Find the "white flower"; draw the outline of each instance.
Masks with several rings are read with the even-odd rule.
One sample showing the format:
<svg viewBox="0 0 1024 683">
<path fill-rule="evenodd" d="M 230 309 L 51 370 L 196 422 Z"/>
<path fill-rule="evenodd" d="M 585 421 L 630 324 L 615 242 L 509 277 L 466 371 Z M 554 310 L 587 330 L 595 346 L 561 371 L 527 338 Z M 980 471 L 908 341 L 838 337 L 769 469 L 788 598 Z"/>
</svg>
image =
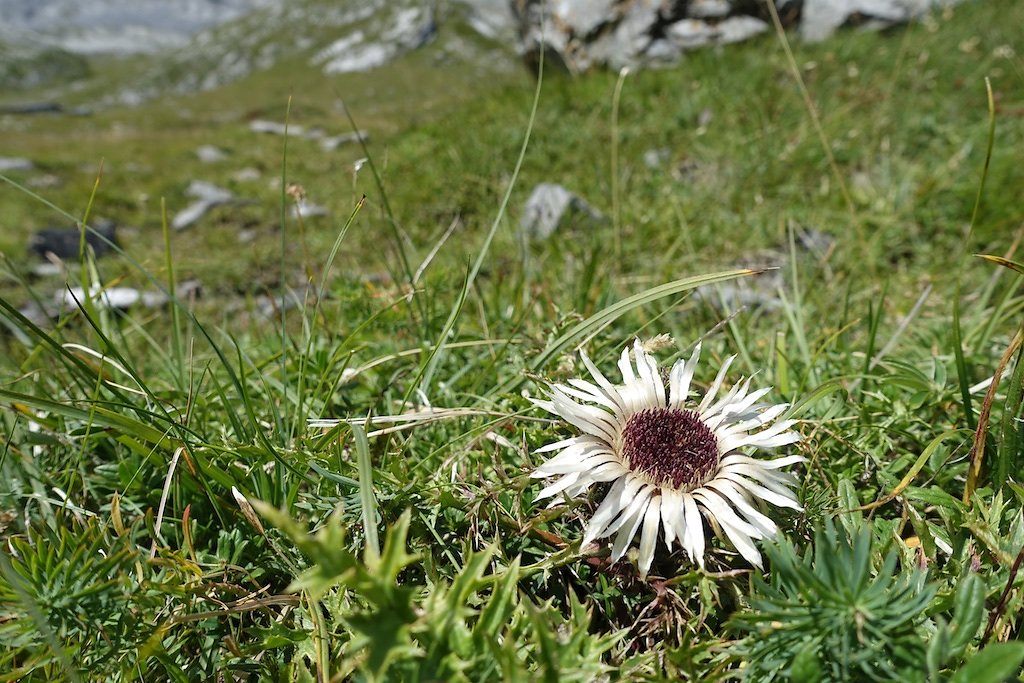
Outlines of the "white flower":
<svg viewBox="0 0 1024 683">
<path fill-rule="evenodd" d="M 637 339 L 634 345 L 635 370 L 627 346 L 618 363 L 624 384 L 612 385 L 583 352 L 580 357 L 596 383 L 577 378 L 549 386 L 549 401 L 533 401 L 578 429 L 583 434 L 541 447 L 537 453 L 559 452 L 532 473 L 535 478 L 555 478 L 538 496 L 537 500 L 580 496 L 596 483 L 612 483 L 585 530 L 582 545 L 616 534 L 612 548 L 612 561 L 622 558 L 639 529 L 639 570 L 644 578 L 651 566 L 659 530 L 663 530 L 665 546 L 680 545 L 692 560 L 704 567 L 705 531 L 703 516 L 723 533 L 746 560 L 760 568 L 762 559 L 753 541 L 776 536 L 778 526 L 758 509 L 758 501 L 801 510 L 793 490 L 797 478 L 781 469 L 804 460 L 799 454 L 763 461 L 740 451 L 783 446 L 800 441 L 800 434 L 790 430 L 795 420 L 775 421 L 788 406 L 758 402 L 771 387 L 749 392 L 749 377 L 716 400 L 734 356 L 727 359 L 707 393 L 696 406 L 686 401 L 700 353 L 699 343 L 689 361 L 678 360 L 667 375 L 667 387 L 659 368 Z"/>
</svg>

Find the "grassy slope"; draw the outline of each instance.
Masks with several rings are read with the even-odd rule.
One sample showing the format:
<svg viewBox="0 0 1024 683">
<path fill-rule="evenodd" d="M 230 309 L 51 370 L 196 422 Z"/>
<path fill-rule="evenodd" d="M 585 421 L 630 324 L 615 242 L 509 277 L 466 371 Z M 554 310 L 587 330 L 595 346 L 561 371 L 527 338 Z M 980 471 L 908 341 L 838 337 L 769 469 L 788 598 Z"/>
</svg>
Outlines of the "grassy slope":
<svg viewBox="0 0 1024 683">
<path fill-rule="evenodd" d="M 859 524 L 850 508 L 890 492 L 918 461 L 913 488 L 874 512 L 873 558 L 892 548 L 905 578 L 926 558 L 935 600 L 886 631 L 849 630 L 872 645 L 916 654 L 945 621 L 965 619 L 951 598 L 974 561 L 984 568 L 978 615 L 995 606 L 1022 536 L 1014 491 L 984 491 L 973 511 L 959 507 L 971 431 L 936 440 L 944 430 L 974 426 L 960 402 L 950 320 L 956 269 L 963 269 L 966 385 L 990 375 L 1020 316 L 1018 286 L 965 253 L 1009 250 L 1019 226 L 1022 67 L 1024 6 L 1007 1 L 973 4 L 888 35 L 848 32 L 821 46 L 796 46 L 796 60 L 817 106 L 853 206 L 844 200 L 774 38 L 692 56 L 675 69 L 628 76 L 619 115 L 620 216 L 597 226 L 568 228 L 547 243 L 523 248 L 515 236 L 518 208 L 536 181 L 560 181 L 613 217 L 610 118 L 615 75 L 545 80 L 533 138 L 510 207 L 450 337 L 442 337 L 468 262 L 478 255 L 515 163 L 531 102 L 527 77 L 486 87 L 467 73 L 456 87 L 425 51 L 398 64 L 394 72 L 331 81 L 286 65 L 223 90 L 87 119 L 32 119 L 4 152 L 32 157 L 65 181 L 45 196 L 75 214 L 84 210 L 97 158 L 109 165 L 93 210 L 139 227 L 127 250 L 163 280 L 157 197 L 180 207 L 182 187 L 193 176 L 223 183 L 243 165 L 261 168 L 264 179 L 238 192 L 264 200 L 260 206 L 226 210 L 173 240 L 177 276 L 198 275 L 211 293 L 198 324 L 90 314 L 92 325 L 74 315 L 50 338 L 115 353 L 136 378 L 44 341 L 34 353 L 11 343 L 5 394 L 4 508 L 21 557 L 51 560 L 4 570 L 0 596 L 15 618 L 0 625 L 15 644 L 1 656 L 22 667 L 40 658 L 39 680 L 66 673 L 52 642 L 82 648 L 69 657 L 95 676 L 210 676 L 223 671 L 285 677 L 321 667 L 341 673 L 390 661 L 397 670 L 445 678 L 462 665 L 472 680 L 528 664 L 563 679 L 591 680 L 605 665 L 621 676 L 721 678 L 744 657 L 725 624 L 734 615 L 773 614 L 747 601 L 760 591 L 734 555 L 716 549 L 709 574 L 695 573 L 679 554 L 659 557 L 654 572 L 670 582 L 641 583 L 631 568 L 554 552 L 551 534 L 574 541 L 589 504 L 572 507 L 557 519 L 532 504 L 531 450 L 556 436 L 518 394 L 539 389 L 532 375 L 565 376 L 571 359 L 559 352 L 542 368 L 534 360 L 582 317 L 597 334 L 596 310 L 652 285 L 764 259 L 763 250 L 785 245 L 789 225 L 815 227 L 838 240 L 827 264 L 803 255 L 784 278 L 785 306 L 743 311 L 709 339 L 699 381 L 710 381 L 715 359 L 739 352 L 738 370 L 775 386 L 774 399 L 798 402 L 808 464 L 800 494 L 808 513 L 786 518 L 784 527 L 800 548 L 811 548 L 810 526 L 835 514 L 846 528 Z M 325 155 L 309 141 L 290 142 L 287 174 L 336 217 L 278 233 L 281 139 L 252 136 L 244 126 L 248 116 L 283 117 L 285 95 L 298 83 L 293 106 L 295 123 L 345 130 L 332 103 L 337 89 L 375 137 L 371 145 L 412 269 L 421 262 L 456 215 L 463 221 L 408 301 L 400 284 L 361 277 L 400 269 L 383 201 L 365 168 L 352 183 L 353 149 Z M 343 241 L 321 309 L 294 313 L 286 330 L 222 315 L 231 291 L 259 292 L 276 281 L 284 241 L 289 282 L 307 265 L 317 275 L 356 196 L 369 197 Z M 678 355 L 733 308 L 671 298 L 637 307 L 586 345 L 603 368 L 633 334 L 674 333 Z M 455 420 L 372 441 L 365 452 L 347 428 L 340 442 L 305 428 L 305 417 L 393 414 L 425 399 L 437 406 L 485 406 L 498 417 Z M 334 577 L 374 540 L 363 519 L 395 524 L 412 508 L 408 544 L 421 560 Z M 328 532 L 335 507 L 348 534 L 312 541 L 262 507 L 266 536 L 252 529 L 228 491 L 232 485 Z M 20 239 L 51 214 L 24 194 L 5 187 L 5 252 L 18 253 Z M 992 417 L 990 462 L 1015 463 L 1020 451 L 1012 403 L 1001 394 Z M 965 241 L 987 143 L 983 76 L 991 77 L 997 104 L 995 148 L 975 232 Z M 191 150 L 210 141 L 234 152 L 231 162 L 201 167 Z M 159 536 L 153 519 L 174 453 L 179 457 Z M 743 660 L 762 672 L 794 652 L 784 647 Z M 283 595 L 294 575 L 318 562 L 304 593 Z M 62 586 L 90 586 L 94 574 L 116 579 L 62 602 Z M 936 289 L 913 321 L 899 323 L 928 282 Z M 670 157 L 660 170 L 645 167 L 642 152 L 663 147 Z M 262 234 L 240 250 L 233 233 L 251 221 Z M 948 674 L 962 663 L 955 647 L 932 658 Z M 90 541 L 111 559 L 71 557 Z M 355 483 L 372 463 L 374 499 Z M 361 660 L 353 632 L 369 637 L 371 660 Z M 54 487 L 72 499 L 83 522 L 72 520 Z M 28 599 L 11 589 L 13 570 L 23 572 Z M 421 650 L 386 650 L 410 633 Z M 471 344 L 429 355 L 441 338 Z M 1012 617 L 1000 620 L 997 641 L 1015 633 Z M 11 282 L 4 299 L 25 298 L 24 286 Z M 826 663 L 837 652 L 822 644 L 812 655 Z M 276 601 L 261 606 L 250 595 L 261 588 Z M 935 536 L 950 540 L 952 556 L 936 551 Z M 375 366 L 344 382 L 342 368 Z M 880 609 L 897 609 L 902 600 L 887 592 Z M 885 363 L 869 361 L 893 337 Z M 108 277 L 126 267 L 112 260 L 101 266 Z M 494 622 L 472 616 L 487 604 Z M 340 579 L 348 590 L 319 592 Z M 1001 483 L 986 467 L 982 485 Z M 156 538 L 158 562 L 145 561 Z"/>
</svg>

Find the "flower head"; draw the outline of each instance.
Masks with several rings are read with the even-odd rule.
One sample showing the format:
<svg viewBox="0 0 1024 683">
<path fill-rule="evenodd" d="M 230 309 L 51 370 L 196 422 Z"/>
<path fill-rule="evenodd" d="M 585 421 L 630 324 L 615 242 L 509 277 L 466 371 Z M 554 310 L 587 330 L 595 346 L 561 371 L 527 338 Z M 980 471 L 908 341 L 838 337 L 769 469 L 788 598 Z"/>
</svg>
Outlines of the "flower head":
<svg viewBox="0 0 1024 683">
<path fill-rule="evenodd" d="M 784 446 L 801 440 L 791 420 L 775 421 L 788 406 L 760 402 L 771 387 L 751 391 L 749 378 L 719 397 L 725 375 L 735 356 L 727 359 L 706 394 L 695 405 L 687 401 L 700 352 L 699 343 L 689 361 L 678 360 L 665 377 L 637 339 L 631 360 L 628 346 L 617 363 L 624 383 L 613 386 L 584 353 L 580 355 L 594 382 L 576 378 L 549 387 L 549 400 L 535 400 L 536 405 L 558 415 L 582 434 L 541 447 L 537 453 L 557 453 L 533 472 L 532 477 L 554 479 L 536 499 L 578 497 L 597 483 L 610 483 L 610 488 L 585 529 L 583 544 L 615 534 L 611 560 L 621 559 L 639 530 L 639 566 L 642 577 L 649 571 L 660 529 L 669 550 L 676 543 L 703 568 L 705 551 L 704 518 L 723 533 L 744 558 L 760 568 L 762 559 L 753 541 L 776 536 L 779 527 L 757 507 L 760 500 L 781 507 L 801 509 L 793 490 L 797 478 L 781 469 L 804 460 L 799 454 L 764 461 L 742 452 Z"/>
</svg>

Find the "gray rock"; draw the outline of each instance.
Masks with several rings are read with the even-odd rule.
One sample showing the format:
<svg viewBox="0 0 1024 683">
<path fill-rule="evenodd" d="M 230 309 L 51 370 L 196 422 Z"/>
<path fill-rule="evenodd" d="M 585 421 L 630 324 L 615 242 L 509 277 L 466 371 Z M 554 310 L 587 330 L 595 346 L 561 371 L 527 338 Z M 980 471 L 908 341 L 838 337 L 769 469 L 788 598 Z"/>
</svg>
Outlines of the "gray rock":
<svg viewBox="0 0 1024 683">
<path fill-rule="evenodd" d="M 716 44 L 728 44 L 745 41 L 769 30 L 769 25 L 764 21 L 755 17 L 742 15 L 728 18 L 715 25 L 717 33 Z"/>
<path fill-rule="evenodd" d="M 361 140 L 365 141 L 369 139 L 368 134 L 362 131 L 354 131 L 328 137 L 323 130 L 319 128 L 308 130 L 301 126 L 292 124 L 286 125 L 282 123 L 258 119 L 250 122 L 249 127 L 252 132 L 271 134 L 285 135 L 319 141 L 320 147 L 325 151 L 331 151 L 341 146 Z"/>
<path fill-rule="evenodd" d="M 355 131 L 334 136 L 321 138 L 319 143 L 321 148 L 325 151 L 332 151 L 341 146 L 362 141 L 368 141 L 369 137 L 367 133 L 360 131 Z"/>
<path fill-rule="evenodd" d="M 684 19 L 670 25 L 666 30 L 667 38 L 682 49 L 687 50 L 705 46 L 727 44 L 743 41 L 768 30 L 768 24 L 762 20 L 751 16 L 739 15 L 713 23 L 695 19 Z"/>
<path fill-rule="evenodd" d="M 654 66 L 674 63 L 688 50 L 743 41 L 769 30 L 761 0 L 550 0 L 546 3 L 549 20 L 542 30 L 544 0 L 512 0 L 511 4 L 519 24 L 520 52 L 533 69 L 543 51 L 546 63 L 559 66 L 571 73 L 580 73 L 596 66 L 614 68 L 637 65 Z M 787 27 L 800 23 L 801 35 L 807 40 L 819 40 L 828 36 L 838 27 L 853 24 L 876 28 L 909 21 L 933 7 L 955 4 L 961 0 L 774 0 Z"/>
<path fill-rule="evenodd" d="M 66 270 L 64 263 L 53 261 L 43 261 L 33 265 L 30 271 L 34 277 L 43 278 L 64 274 Z"/>
<path fill-rule="evenodd" d="M 261 178 L 261 174 L 258 169 L 251 167 L 245 167 L 232 174 L 231 179 L 236 182 L 240 183 L 257 181 Z"/>
<path fill-rule="evenodd" d="M 430 8 L 413 6 L 396 10 L 390 18 L 390 24 L 376 37 L 361 29 L 355 30 L 317 53 L 312 60 L 314 65 L 320 66 L 325 74 L 363 72 L 382 66 L 401 54 L 425 46 L 436 36 L 437 30 L 433 12 Z"/>
<path fill-rule="evenodd" d="M 240 201 L 232 192 L 204 181 L 193 180 L 186 190 L 186 194 L 197 199 L 193 203 L 177 213 L 172 220 L 171 225 L 175 230 L 182 230 L 192 226 L 202 218 L 208 211 L 217 206 L 233 203 Z"/>
<path fill-rule="evenodd" d="M 26 181 L 26 185 L 33 188 L 40 189 L 51 189 L 60 186 L 62 181 L 59 176 L 52 174 L 41 174 L 30 178 Z"/>
<path fill-rule="evenodd" d="M 516 34 L 515 20 L 511 11 L 508 0 L 456 0 L 456 4 L 464 7 L 466 24 L 474 31 L 485 38 L 495 40 L 512 42 Z"/>
<path fill-rule="evenodd" d="M 822 257 L 827 256 L 834 247 L 836 241 L 834 236 L 811 227 L 798 227 L 795 232 L 795 245 L 817 256 Z"/>
<path fill-rule="evenodd" d="M 89 290 L 91 299 L 96 305 L 109 309 L 126 310 L 138 306 L 149 309 L 165 306 L 170 300 L 169 294 L 159 290 L 140 290 L 129 287 L 109 287 L 103 288 L 94 284 Z M 55 293 L 54 298 L 60 312 L 78 308 L 85 299 L 85 290 L 79 286 L 62 289 Z M 176 290 L 176 297 L 180 302 L 196 298 L 201 290 L 198 280 L 187 280 L 179 285 Z"/>
<path fill-rule="evenodd" d="M 305 136 L 305 128 L 292 124 L 288 124 L 258 119 L 250 121 L 249 127 L 251 131 L 258 133 L 262 133 L 282 135 L 286 134 L 300 137 Z"/>
<path fill-rule="evenodd" d="M 226 152 L 217 146 L 207 144 L 201 146 L 195 150 L 196 155 L 199 160 L 204 163 L 215 163 L 225 160 L 228 156 Z"/>
<path fill-rule="evenodd" d="M 329 211 L 325 207 L 309 202 L 302 198 L 292 206 L 291 215 L 296 218 L 306 218 L 329 215 Z"/>
<path fill-rule="evenodd" d="M 684 50 L 692 49 L 709 45 L 715 40 L 717 33 L 714 27 L 707 22 L 695 19 L 684 19 L 670 25 L 666 31 L 667 38 L 674 44 Z"/>
<path fill-rule="evenodd" d="M 649 2 L 635 2 L 622 7 L 612 18 L 613 29 L 603 31 L 601 36 L 591 42 L 588 49 L 589 59 L 616 69 L 633 66 L 642 61 L 649 61 L 649 56 L 646 51 L 652 41 L 652 32 L 658 20 L 658 14 Z"/>
<path fill-rule="evenodd" d="M 42 258 L 50 259 L 52 257 L 62 260 L 78 260 L 83 235 L 78 227 L 69 228 L 49 228 L 38 231 L 32 236 L 28 246 L 30 252 Z M 112 252 L 118 244 L 116 236 L 116 225 L 110 221 L 96 221 L 90 230 L 85 230 L 84 243 L 92 249 L 94 254 L 99 257 Z"/>
<path fill-rule="evenodd" d="M 17 157 L 0 157 L 0 172 L 25 171 L 32 171 L 35 167 L 33 162 L 29 159 Z"/>
<path fill-rule="evenodd" d="M 190 35 L 201 29 L 242 15 L 259 7 L 273 4 L 278 0 L 179 0 L 172 2 L 157 0 L 5 0 L 0 7 L 0 26 L 13 34 L 32 37 L 38 43 L 82 54 L 105 53 L 145 53 L 185 44 Z"/>
<path fill-rule="evenodd" d="M 208 201 L 222 203 L 230 202 L 236 199 L 235 195 L 229 190 L 217 186 L 205 181 L 197 180 L 192 180 L 184 193 L 189 196 L 202 201 Z"/>
<path fill-rule="evenodd" d="M 648 149 L 643 153 L 642 158 L 644 165 L 651 170 L 660 169 L 671 156 L 671 151 L 666 148 L 659 148 L 657 149 Z"/>
<path fill-rule="evenodd" d="M 543 240 L 549 238 L 561 225 L 570 220 L 581 218 L 587 221 L 601 220 L 602 215 L 583 200 L 561 185 L 550 183 L 541 183 L 534 188 L 524 207 L 520 222 L 520 230 L 522 235 L 529 239 Z"/>
<path fill-rule="evenodd" d="M 128 287 L 117 287 L 101 288 L 93 286 L 90 290 L 89 298 L 95 303 L 105 308 L 122 309 L 128 309 L 143 300 L 140 290 Z M 62 309 L 73 309 L 84 303 L 86 298 L 85 291 L 82 287 L 74 287 L 67 289 L 59 290 L 55 296 L 55 300 Z"/>
<path fill-rule="evenodd" d="M 686 9 L 686 13 L 689 18 L 700 19 L 718 19 L 725 18 L 732 10 L 732 3 L 728 0 L 691 0 Z"/>
</svg>

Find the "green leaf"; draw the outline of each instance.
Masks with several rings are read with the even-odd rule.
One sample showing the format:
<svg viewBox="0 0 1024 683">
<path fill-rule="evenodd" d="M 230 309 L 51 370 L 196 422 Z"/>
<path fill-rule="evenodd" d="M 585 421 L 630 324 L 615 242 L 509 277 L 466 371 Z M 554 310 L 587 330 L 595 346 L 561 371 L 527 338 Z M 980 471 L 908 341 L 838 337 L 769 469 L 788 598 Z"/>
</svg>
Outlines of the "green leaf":
<svg viewBox="0 0 1024 683">
<path fill-rule="evenodd" d="M 473 637 L 478 646 L 494 641 L 502 627 L 506 622 L 512 611 L 517 593 L 517 585 L 519 577 L 520 559 L 518 555 L 505 571 L 499 582 L 495 582 L 490 599 L 482 611 L 473 631 Z"/>
<path fill-rule="evenodd" d="M 538 663 L 543 671 L 543 682 L 548 683 L 558 683 L 559 678 L 558 645 L 554 630 L 546 617 L 546 613 L 550 608 L 550 604 L 545 604 L 539 607 L 526 601 L 527 613 L 531 622 L 539 649 L 536 653 Z"/>
<path fill-rule="evenodd" d="M 757 274 L 758 270 L 742 269 L 680 279 L 641 292 L 611 305 L 573 326 L 549 344 L 529 365 L 529 370 L 534 373 L 539 372 L 551 361 L 567 351 L 572 345 L 580 342 L 634 309 L 662 298 L 679 294 L 697 287 L 726 281 L 745 276 Z M 500 395 L 514 392 L 525 380 L 526 374 L 518 373 L 491 392 L 491 395 Z"/>
<path fill-rule="evenodd" d="M 823 677 L 823 672 L 817 651 L 819 643 L 808 640 L 793 659 L 790 669 L 790 680 L 796 683 L 819 683 Z"/>
<path fill-rule="evenodd" d="M 981 254 L 975 254 L 976 257 L 980 258 L 1015 271 L 1019 273 L 1024 273 L 1024 264 L 1013 261 L 997 255 Z"/>
<path fill-rule="evenodd" d="M 985 613 L 986 587 L 984 581 L 976 574 L 970 571 L 958 584 L 953 604 L 953 620 L 951 624 L 952 636 L 950 640 L 950 656 L 959 658 L 977 633 Z"/>
<path fill-rule="evenodd" d="M 951 658 L 949 625 L 941 617 L 937 617 L 937 629 L 930 642 L 926 654 L 926 663 L 929 680 L 938 680 L 939 672 L 944 668 L 945 662 Z"/>
<path fill-rule="evenodd" d="M 411 639 L 409 622 L 402 614 L 386 611 L 376 611 L 349 616 L 346 620 L 359 637 L 353 638 L 351 645 L 353 651 L 366 647 L 368 655 L 363 664 L 371 681 L 384 680 L 384 675 L 391 664 L 400 659 L 415 655 L 418 651 Z"/>
<path fill-rule="evenodd" d="M 364 555 L 367 562 L 376 561 L 380 554 L 380 549 L 377 528 L 377 503 L 373 488 L 373 467 L 367 437 L 364 428 L 357 424 L 352 424 L 351 428 L 354 436 L 358 465 L 360 501 L 365 539 L 365 546 Z"/>
<path fill-rule="evenodd" d="M 397 580 L 400 571 L 406 566 L 418 560 L 418 555 L 410 555 L 405 552 L 406 541 L 410 523 L 411 511 L 407 508 L 393 527 L 389 529 L 385 541 L 383 550 L 379 560 L 366 563 L 368 569 L 380 577 L 381 581 L 393 583 Z"/>
<path fill-rule="evenodd" d="M 951 680 L 951 683 L 1002 683 L 1018 675 L 1021 663 L 1024 659 L 1024 643 L 1016 642 L 991 644 L 983 650 L 979 651 L 969 659 L 965 665 L 958 670 Z"/>
</svg>

